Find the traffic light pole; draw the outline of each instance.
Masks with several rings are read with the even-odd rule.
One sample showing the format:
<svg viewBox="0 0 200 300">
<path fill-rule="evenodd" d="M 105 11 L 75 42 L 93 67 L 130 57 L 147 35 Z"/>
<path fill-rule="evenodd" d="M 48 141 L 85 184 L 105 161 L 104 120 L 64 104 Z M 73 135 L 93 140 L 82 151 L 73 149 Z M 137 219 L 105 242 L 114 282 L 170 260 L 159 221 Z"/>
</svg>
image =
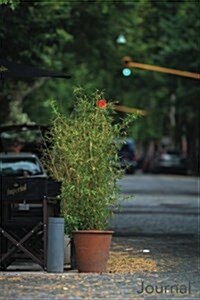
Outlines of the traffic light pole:
<svg viewBox="0 0 200 300">
<path fill-rule="evenodd" d="M 123 61 L 124 66 L 128 68 L 137 68 L 150 71 L 154 71 L 164 73 L 180 76 L 187 77 L 194 79 L 200 80 L 200 73 L 196 73 L 185 71 L 174 69 L 168 68 L 152 65 L 145 64 L 136 62 L 133 62 L 130 57 L 124 57 L 122 61 Z"/>
<path fill-rule="evenodd" d="M 138 115 L 145 116 L 147 115 L 147 111 L 145 110 L 134 108 L 129 107 L 120 105 L 114 105 L 114 109 L 121 112 L 129 113 L 133 113 Z"/>
</svg>

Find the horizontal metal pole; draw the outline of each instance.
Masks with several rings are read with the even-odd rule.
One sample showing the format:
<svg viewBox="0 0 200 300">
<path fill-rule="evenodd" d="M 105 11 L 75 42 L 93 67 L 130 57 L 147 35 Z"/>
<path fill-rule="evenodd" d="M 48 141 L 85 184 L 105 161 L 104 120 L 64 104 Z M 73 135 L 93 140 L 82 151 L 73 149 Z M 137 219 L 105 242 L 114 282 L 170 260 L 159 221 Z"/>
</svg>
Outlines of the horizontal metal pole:
<svg viewBox="0 0 200 300">
<path fill-rule="evenodd" d="M 129 113 L 133 113 L 144 116 L 147 115 L 147 111 L 135 108 L 133 108 L 126 106 L 118 105 L 114 105 L 114 109 L 118 111 Z"/>
<path fill-rule="evenodd" d="M 131 61 L 127 61 L 129 62 L 124 62 L 124 65 L 128 68 L 137 68 L 150 71 L 154 71 L 164 73 L 180 76 L 187 77 L 195 79 L 200 80 L 200 73 L 196 73 L 185 71 L 174 69 L 168 68 L 152 65 L 145 64 Z"/>
</svg>

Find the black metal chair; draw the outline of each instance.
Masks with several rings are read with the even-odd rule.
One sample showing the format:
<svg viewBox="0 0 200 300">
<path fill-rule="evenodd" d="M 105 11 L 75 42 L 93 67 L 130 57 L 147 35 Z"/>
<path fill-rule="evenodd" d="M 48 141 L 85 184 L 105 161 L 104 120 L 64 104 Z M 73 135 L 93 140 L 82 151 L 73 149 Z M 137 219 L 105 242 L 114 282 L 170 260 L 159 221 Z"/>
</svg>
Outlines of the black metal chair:
<svg viewBox="0 0 200 300">
<path fill-rule="evenodd" d="M 59 201 L 56 196 L 59 194 L 60 184 L 52 180 L 50 182 L 47 178 L 39 177 L 25 177 L 27 178 L 5 177 L 1 176 L 1 186 L 0 227 L 0 239 L 1 243 L 0 248 L 0 268 L 4 270 L 17 259 L 21 259 L 28 258 L 38 264 L 44 269 L 46 269 L 47 255 L 47 232 L 48 216 L 59 216 Z"/>
</svg>

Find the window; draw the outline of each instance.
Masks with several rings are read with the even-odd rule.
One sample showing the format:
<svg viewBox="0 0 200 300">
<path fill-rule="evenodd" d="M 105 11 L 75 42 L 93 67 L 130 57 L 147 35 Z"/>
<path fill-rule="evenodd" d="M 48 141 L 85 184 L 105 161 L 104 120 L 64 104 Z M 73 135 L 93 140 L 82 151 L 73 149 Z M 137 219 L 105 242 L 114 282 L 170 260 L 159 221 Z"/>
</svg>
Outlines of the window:
<svg viewBox="0 0 200 300">
<path fill-rule="evenodd" d="M 10 158 L 6 157 L 7 158 L 1 158 L 0 161 L 0 174 L 4 176 L 28 176 L 39 175 L 43 174 L 43 171 L 40 165 L 35 158 L 23 158 L 14 157 Z"/>
</svg>

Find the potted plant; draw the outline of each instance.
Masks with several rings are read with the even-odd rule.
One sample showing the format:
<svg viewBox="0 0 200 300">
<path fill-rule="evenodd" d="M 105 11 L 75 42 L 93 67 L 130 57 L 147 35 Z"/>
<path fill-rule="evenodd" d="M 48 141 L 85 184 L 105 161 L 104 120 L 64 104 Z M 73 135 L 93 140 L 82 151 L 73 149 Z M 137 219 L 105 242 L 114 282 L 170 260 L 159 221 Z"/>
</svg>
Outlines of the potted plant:
<svg viewBox="0 0 200 300">
<path fill-rule="evenodd" d="M 121 177 L 124 171 L 119 168 L 118 157 L 118 151 L 119 145 L 116 141 L 121 139 L 121 134 L 125 135 L 125 129 L 134 118 L 134 116 L 128 116 L 120 123 L 114 123 L 114 106 L 103 98 L 101 93 L 97 92 L 89 96 L 84 94 L 79 90 L 75 92 L 77 99 L 73 113 L 68 117 L 61 113 L 53 101 L 52 104 L 54 115 L 50 132 L 47 138 L 50 140 L 50 147 L 45 149 L 43 160 L 45 166 L 53 178 L 62 182 L 61 195 L 61 210 L 64 217 L 66 226 L 68 233 L 74 241 L 77 266 L 80 272 L 105 272 L 112 235 L 112 231 L 107 230 L 108 222 L 111 215 L 111 206 L 116 203 L 119 189 L 116 181 Z"/>
</svg>

